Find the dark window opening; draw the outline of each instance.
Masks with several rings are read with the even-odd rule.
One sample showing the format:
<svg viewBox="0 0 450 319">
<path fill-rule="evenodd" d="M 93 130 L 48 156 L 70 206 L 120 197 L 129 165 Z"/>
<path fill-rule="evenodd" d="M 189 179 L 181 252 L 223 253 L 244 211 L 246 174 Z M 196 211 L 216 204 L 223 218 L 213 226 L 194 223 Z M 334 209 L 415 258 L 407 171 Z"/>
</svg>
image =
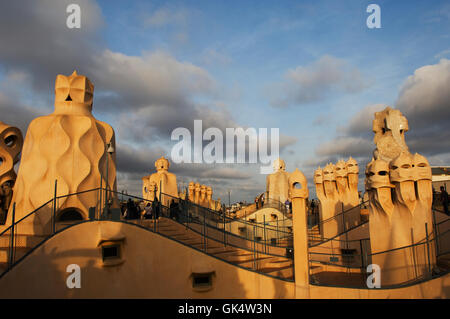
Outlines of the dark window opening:
<svg viewBox="0 0 450 319">
<path fill-rule="evenodd" d="M 297 182 L 293 184 L 294 189 L 301 189 L 302 187 L 303 186 L 299 183 Z"/>
<path fill-rule="evenodd" d="M 77 211 L 72 209 L 71 210 L 67 210 L 60 215 L 59 220 L 60 221 L 70 221 L 83 220 L 83 218 L 81 214 Z"/>
<path fill-rule="evenodd" d="M 72 101 L 70 94 L 69 94 L 66 99 L 65 101 Z"/>
<path fill-rule="evenodd" d="M 118 245 L 112 245 L 110 246 L 103 246 L 102 249 L 102 254 L 103 260 L 109 259 L 120 258 L 120 246 Z"/>
<path fill-rule="evenodd" d="M 212 286 L 212 273 L 207 273 L 209 274 L 193 274 L 193 286 L 194 288 L 201 287 L 208 287 Z"/>
<path fill-rule="evenodd" d="M 355 261 L 355 257 L 357 253 L 356 249 L 341 249 L 342 259 L 343 262 L 347 264 L 350 264 L 354 262 Z"/>
<path fill-rule="evenodd" d="M 6 146 L 11 147 L 13 147 L 14 146 L 17 139 L 18 138 L 14 135 L 9 135 L 11 136 L 6 137 L 4 141 L 6 145 Z"/>
</svg>

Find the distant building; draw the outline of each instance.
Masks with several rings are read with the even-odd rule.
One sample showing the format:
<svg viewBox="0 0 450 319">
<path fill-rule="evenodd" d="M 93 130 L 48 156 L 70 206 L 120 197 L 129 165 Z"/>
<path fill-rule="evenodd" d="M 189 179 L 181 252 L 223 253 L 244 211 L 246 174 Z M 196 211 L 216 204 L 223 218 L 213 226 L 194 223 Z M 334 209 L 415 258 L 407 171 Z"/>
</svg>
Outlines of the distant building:
<svg viewBox="0 0 450 319">
<path fill-rule="evenodd" d="M 440 186 L 444 186 L 446 190 L 448 190 L 450 186 L 450 166 L 437 166 L 435 167 L 431 167 L 432 169 L 432 184 L 435 191 L 439 191 L 440 187 Z"/>
</svg>

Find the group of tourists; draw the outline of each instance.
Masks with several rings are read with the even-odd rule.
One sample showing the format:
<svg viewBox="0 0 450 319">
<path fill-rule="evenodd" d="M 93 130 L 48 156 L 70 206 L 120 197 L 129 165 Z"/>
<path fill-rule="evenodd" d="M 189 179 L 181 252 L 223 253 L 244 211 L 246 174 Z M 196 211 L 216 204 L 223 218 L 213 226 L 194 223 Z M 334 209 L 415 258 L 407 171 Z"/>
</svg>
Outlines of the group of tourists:
<svg viewBox="0 0 450 319">
<path fill-rule="evenodd" d="M 441 190 L 440 197 L 440 201 L 443 207 L 444 212 L 445 214 L 450 216 L 449 209 L 448 210 L 449 202 L 449 196 L 444 187 L 445 186 L 440 186 L 440 192 Z"/>
<path fill-rule="evenodd" d="M 265 199 L 264 194 L 263 195 L 257 196 L 255 199 L 256 210 L 263 208 Z"/>
<path fill-rule="evenodd" d="M 147 202 L 141 201 L 137 203 L 130 198 L 126 203 L 122 205 L 122 214 L 123 218 L 127 220 L 142 219 L 158 219 L 161 214 L 161 209 L 162 207 L 157 197 L 153 202 Z M 169 207 L 169 218 L 178 220 L 179 216 L 180 207 L 178 202 L 173 199 L 172 200 Z"/>
<path fill-rule="evenodd" d="M 123 218 L 127 220 L 144 219 L 157 219 L 160 214 L 160 207 L 159 202 L 157 198 L 152 202 L 147 202 L 147 205 L 142 201 L 138 203 L 129 198 L 127 203 L 122 205 L 122 214 Z"/>
</svg>

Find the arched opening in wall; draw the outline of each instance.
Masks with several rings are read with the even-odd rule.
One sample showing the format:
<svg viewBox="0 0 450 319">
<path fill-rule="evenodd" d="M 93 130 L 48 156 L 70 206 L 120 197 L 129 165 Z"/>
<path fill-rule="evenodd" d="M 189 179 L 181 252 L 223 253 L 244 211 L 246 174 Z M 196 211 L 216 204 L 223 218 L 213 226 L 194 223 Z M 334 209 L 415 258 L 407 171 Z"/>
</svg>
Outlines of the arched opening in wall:
<svg viewBox="0 0 450 319">
<path fill-rule="evenodd" d="M 83 214 L 76 208 L 67 208 L 60 212 L 57 219 L 58 222 L 65 222 L 80 221 L 84 219 L 83 216 Z"/>
<path fill-rule="evenodd" d="M 301 183 L 296 182 L 293 184 L 293 188 L 296 189 L 302 189 L 302 187 Z"/>
<path fill-rule="evenodd" d="M 15 146 L 18 139 L 16 135 L 11 135 L 7 136 L 4 140 L 5 145 L 11 148 Z"/>
</svg>

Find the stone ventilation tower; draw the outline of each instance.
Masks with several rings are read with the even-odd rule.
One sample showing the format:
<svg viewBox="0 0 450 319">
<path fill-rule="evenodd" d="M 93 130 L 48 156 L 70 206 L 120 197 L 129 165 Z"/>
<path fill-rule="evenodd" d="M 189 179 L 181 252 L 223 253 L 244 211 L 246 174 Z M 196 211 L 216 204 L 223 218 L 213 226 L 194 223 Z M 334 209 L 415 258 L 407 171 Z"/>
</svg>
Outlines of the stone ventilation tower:
<svg viewBox="0 0 450 319">
<path fill-rule="evenodd" d="M 429 248 L 430 256 L 425 245 L 404 249 L 399 248 L 422 242 L 426 243 L 427 236 L 432 239 L 433 230 L 431 205 L 432 205 L 431 169 L 427 160 L 424 156 L 417 154 L 411 154 L 405 142 L 404 135 L 408 128 L 408 121 L 399 111 L 387 107 L 384 111 L 376 113 L 373 123 L 374 139 L 376 146 L 373 160 L 366 166 L 366 189 L 369 193 L 370 205 L 370 238 L 372 254 L 388 250 L 399 249 L 390 252 L 373 256 L 372 263 L 378 264 L 382 270 L 382 285 L 402 283 L 427 274 L 428 267 L 433 267 L 435 263 L 434 249 L 431 243 Z"/>
<path fill-rule="evenodd" d="M 359 202 L 358 187 L 358 182 L 359 170 L 358 163 L 351 156 L 347 161 L 341 160 L 335 164 L 329 163 L 322 169 L 319 167 L 314 173 L 314 180 L 317 196 L 320 201 L 320 216 L 322 221 L 326 221 L 322 226 L 322 235 L 326 238 L 330 238 L 356 225 L 360 222 L 360 210 L 358 206 Z M 341 216 L 337 219 L 332 218 L 338 214 L 345 211 L 345 219 Z"/>
<path fill-rule="evenodd" d="M 289 185 L 288 181 L 290 173 L 286 172 L 286 165 L 283 160 L 278 158 L 273 164 L 274 172 L 266 177 L 266 186 L 267 198 L 277 201 L 283 204 L 289 198 Z"/>
<path fill-rule="evenodd" d="M 0 121 L 0 195 L 1 199 L 0 214 L 0 224 L 3 224 L 13 196 L 12 187 L 14 186 L 16 179 L 16 174 L 14 170 L 14 166 L 19 160 L 20 154 L 22 150 L 23 142 L 23 137 L 21 131 L 17 128 L 6 124 Z"/>
<path fill-rule="evenodd" d="M 61 196 L 96 188 L 107 185 L 109 190 L 116 190 L 116 169 L 115 152 L 108 153 L 108 144 L 112 150 L 115 146 L 115 136 L 113 128 L 108 124 L 95 119 L 92 113 L 94 86 L 86 76 L 80 75 L 75 71 L 69 76 L 57 75 L 55 86 L 55 108 L 52 114 L 36 118 L 30 123 L 25 139 L 22 154 L 21 162 L 13 192 L 12 202 L 16 204 L 16 220 L 20 219 L 54 197 L 55 184 L 57 180 L 57 195 Z M 63 219 L 67 216 L 77 216 L 77 219 L 87 219 L 89 207 L 101 205 L 98 201 L 98 192 L 89 192 L 59 199 L 56 220 Z M 33 234 L 42 234 L 51 231 L 51 222 L 52 214 L 50 204 L 32 216 L 21 222 L 18 228 L 18 233 Z M 11 225 L 11 207 L 6 224 Z"/>
<path fill-rule="evenodd" d="M 161 201 L 164 206 L 169 206 L 172 199 L 178 199 L 179 196 L 178 193 L 176 175 L 168 171 L 170 163 L 165 157 L 161 157 L 155 161 L 155 165 L 156 173 L 146 176 L 142 178 L 143 182 L 143 196 L 145 199 L 152 200 L 156 197 Z M 160 194 L 162 194 L 162 198 L 160 198 Z"/>
</svg>

